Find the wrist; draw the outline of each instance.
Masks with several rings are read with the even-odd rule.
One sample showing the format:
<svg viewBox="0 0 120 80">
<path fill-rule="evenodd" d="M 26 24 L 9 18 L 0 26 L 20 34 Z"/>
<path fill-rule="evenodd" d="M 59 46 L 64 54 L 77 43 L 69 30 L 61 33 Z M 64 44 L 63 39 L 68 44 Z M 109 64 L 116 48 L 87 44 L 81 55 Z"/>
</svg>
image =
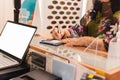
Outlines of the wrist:
<svg viewBox="0 0 120 80">
<path fill-rule="evenodd" d="M 71 38 L 74 38 L 79 37 L 78 33 L 74 30 L 71 28 L 69 28 L 68 31 L 70 35 Z"/>
<path fill-rule="evenodd" d="M 71 34 L 69 30 L 66 30 L 65 33 L 66 38 L 71 38 Z"/>
<path fill-rule="evenodd" d="M 103 3 L 111 2 L 110 1 L 110 0 L 99 0 Z"/>
<path fill-rule="evenodd" d="M 95 38 L 91 37 L 85 36 L 87 37 L 83 37 L 83 38 L 85 42 L 85 46 L 89 46 L 90 44 L 94 39 Z"/>
<path fill-rule="evenodd" d="M 63 30 L 62 39 L 69 38 L 71 37 L 71 35 L 69 31 L 70 30 L 65 30 L 67 29 Z"/>
</svg>

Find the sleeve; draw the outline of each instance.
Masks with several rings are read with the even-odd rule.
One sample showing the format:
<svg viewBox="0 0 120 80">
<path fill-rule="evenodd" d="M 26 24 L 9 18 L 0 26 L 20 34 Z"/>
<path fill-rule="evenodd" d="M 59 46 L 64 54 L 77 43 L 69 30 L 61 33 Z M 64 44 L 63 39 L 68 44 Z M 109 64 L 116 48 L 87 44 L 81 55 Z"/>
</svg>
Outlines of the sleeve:
<svg viewBox="0 0 120 80">
<path fill-rule="evenodd" d="M 89 35 L 88 32 L 88 25 L 91 20 L 95 20 L 97 15 L 100 10 L 101 13 L 102 3 L 100 1 L 96 0 L 93 4 L 93 7 L 85 13 L 85 15 L 81 18 L 80 23 L 81 24 L 76 26 L 78 27 L 74 26 L 69 29 L 69 30 L 71 34 L 71 37 L 77 37 L 84 36 L 88 36 Z"/>
<path fill-rule="evenodd" d="M 87 11 L 86 13 L 80 21 L 80 25 L 76 24 L 76 25 L 70 28 L 69 29 L 70 34 L 71 32 L 71 37 L 75 37 L 86 36 L 87 34 L 87 25 L 91 20 L 91 18 L 90 11 Z"/>
<path fill-rule="evenodd" d="M 104 45 L 107 51 L 108 51 L 109 44 L 110 40 L 116 36 L 118 29 L 118 24 L 116 23 L 115 25 L 111 25 L 109 22 L 106 26 L 105 31 L 105 38 L 103 39 Z"/>
<path fill-rule="evenodd" d="M 108 49 L 110 40 L 114 37 L 115 37 L 118 30 L 118 23 L 117 19 L 113 17 L 113 13 L 111 7 L 111 3 L 109 2 L 105 2 L 104 4 L 103 2 L 102 9 L 102 16 L 106 18 L 108 18 L 102 22 L 98 31 L 98 32 L 102 30 L 99 29 L 105 29 L 101 31 L 104 31 L 105 36 L 103 40 L 105 48 L 106 48 L 107 51 Z"/>
<path fill-rule="evenodd" d="M 82 36 L 83 32 L 83 26 L 81 26 L 77 24 L 76 25 L 70 28 L 69 27 L 69 31 L 70 33 L 72 38 L 78 37 Z"/>
</svg>

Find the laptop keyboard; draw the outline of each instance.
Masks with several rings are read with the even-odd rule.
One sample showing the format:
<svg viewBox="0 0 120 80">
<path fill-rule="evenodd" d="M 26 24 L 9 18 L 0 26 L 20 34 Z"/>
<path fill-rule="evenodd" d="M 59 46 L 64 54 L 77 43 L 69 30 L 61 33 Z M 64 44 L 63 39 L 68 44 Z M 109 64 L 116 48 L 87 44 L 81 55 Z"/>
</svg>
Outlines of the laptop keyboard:
<svg viewBox="0 0 120 80">
<path fill-rule="evenodd" d="M 18 62 L 11 58 L 3 54 L 0 54 L 0 69 L 3 68 L 7 67 L 18 64 Z"/>
</svg>

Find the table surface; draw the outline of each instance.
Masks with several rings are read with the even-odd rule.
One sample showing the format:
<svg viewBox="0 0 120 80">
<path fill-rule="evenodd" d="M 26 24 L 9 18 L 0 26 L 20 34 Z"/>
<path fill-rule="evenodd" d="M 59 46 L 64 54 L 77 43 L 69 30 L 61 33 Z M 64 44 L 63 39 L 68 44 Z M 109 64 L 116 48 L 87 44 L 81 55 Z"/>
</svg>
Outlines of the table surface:
<svg viewBox="0 0 120 80">
<path fill-rule="evenodd" d="M 108 53 L 99 51 L 97 52 L 94 50 L 89 49 L 85 51 L 85 48 L 79 47 L 80 48 L 68 47 L 63 45 L 59 46 L 55 47 L 57 46 L 53 46 L 45 44 L 41 44 L 40 41 L 47 38 L 51 38 L 52 37 L 44 36 L 45 37 L 41 36 L 43 35 L 39 36 L 38 35 L 34 37 L 31 43 L 32 46 L 43 49 L 54 54 L 68 59 L 72 59 L 76 60 L 80 62 L 86 63 L 87 64 L 101 69 L 106 71 L 110 71 L 110 70 L 115 68 L 119 66 L 120 65 L 111 65 L 109 66 L 107 63 L 107 59 L 108 61 L 107 56 L 107 54 Z M 105 66 L 108 65 L 109 67 Z"/>
</svg>

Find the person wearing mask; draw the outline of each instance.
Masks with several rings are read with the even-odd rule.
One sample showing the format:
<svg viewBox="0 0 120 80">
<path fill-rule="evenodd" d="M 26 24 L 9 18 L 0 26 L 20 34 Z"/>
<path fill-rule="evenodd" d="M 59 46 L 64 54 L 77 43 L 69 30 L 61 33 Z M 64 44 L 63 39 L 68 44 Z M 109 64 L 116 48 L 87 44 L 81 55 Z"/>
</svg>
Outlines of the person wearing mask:
<svg viewBox="0 0 120 80">
<path fill-rule="evenodd" d="M 58 32 L 58 28 L 54 28 L 51 33 L 54 38 L 60 40 L 63 44 L 64 42 L 66 46 L 76 46 L 87 47 L 91 42 L 96 40 L 96 36 L 98 38 L 96 43 L 95 41 L 90 47 L 91 49 L 95 49 L 97 44 L 98 46 L 98 50 L 105 51 L 109 50 L 108 49 L 109 43 L 112 38 L 115 37 L 118 29 L 118 19 L 112 15 L 115 14 L 116 11 L 120 10 L 116 6 L 112 7 L 114 2 L 114 1 L 118 2 L 115 0 L 95 0 L 94 3 L 93 9 L 90 10 L 86 12 L 86 13 L 82 18 L 80 21 L 80 25 L 76 25 L 68 29 L 61 29 L 59 34 Z"/>
</svg>

